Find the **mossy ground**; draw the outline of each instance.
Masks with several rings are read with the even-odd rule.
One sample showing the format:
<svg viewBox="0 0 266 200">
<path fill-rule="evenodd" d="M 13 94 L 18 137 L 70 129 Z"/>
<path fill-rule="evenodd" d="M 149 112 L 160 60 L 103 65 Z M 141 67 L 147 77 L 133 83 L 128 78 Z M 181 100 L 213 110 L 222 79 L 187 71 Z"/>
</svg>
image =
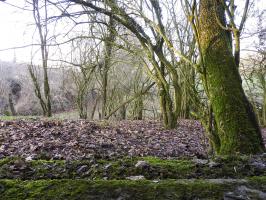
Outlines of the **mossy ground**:
<svg viewBox="0 0 266 200">
<path fill-rule="evenodd" d="M 93 199 L 143 199 L 147 200 L 154 199 L 163 199 L 161 200 L 170 199 L 223 199 L 224 192 L 234 190 L 237 186 L 242 185 L 251 186 L 257 184 L 266 184 L 266 177 L 261 177 L 259 178 L 254 178 L 250 181 L 245 182 L 240 180 L 232 182 L 224 181 L 217 182 L 210 180 L 171 180 L 156 182 L 146 180 L 140 181 L 118 180 L 105 181 L 105 180 L 92 181 L 86 180 L 72 180 L 68 179 L 56 180 L 22 181 L 16 180 L 0 180 L 0 199 L 26 199 L 30 200 L 37 199 L 50 199 L 67 200 L 84 199 L 88 200 Z"/>
<path fill-rule="evenodd" d="M 225 193 L 229 191 L 233 191 L 239 186 L 244 186 L 266 192 L 266 172 L 257 170 L 249 163 L 259 158 L 255 158 L 246 157 L 222 157 L 211 160 L 186 160 L 164 159 L 153 157 L 118 158 L 113 160 L 107 160 L 97 159 L 73 161 L 59 160 L 36 160 L 26 161 L 25 159 L 17 157 L 11 157 L 0 159 L 0 200 L 19 199 L 19 200 L 48 199 L 70 200 L 77 199 L 141 199 L 146 200 L 155 199 L 223 199 Z M 136 181 L 126 180 L 130 176 L 137 176 L 140 175 L 144 176 L 145 180 Z M 140 167 L 135 166 L 138 161 L 145 161 L 147 165 Z M 215 163 L 215 166 L 210 166 L 211 163 Z"/>
<path fill-rule="evenodd" d="M 147 180 L 162 179 L 177 179 L 200 178 L 240 178 L 256 176 L 266 176 L 265 170 L 253 167 L 249 157 L 229 157 L 217 158 L 213 160 L 186 160 L 164 159 L 152 157 L 119 158 L 115 160 L 107 160 L 97 159 L 73 161 L 59 160 L 36 160 L 26 161 L 25 159 L 17 157 L 9 157 L 4 159 L 0 159 L 0 178 L 31 180 L 43 179 L 46 178 L 50 179 L 79 178 L 84 178 L 92 180 L 101 179 L 127 179 L 125 177 L 143 175 Z M 136 167 L 137 161 L 145 161 L 148 165 L 140 167 Z M 203 161 L 206 163 L 201 163 Z"/>
</svg>

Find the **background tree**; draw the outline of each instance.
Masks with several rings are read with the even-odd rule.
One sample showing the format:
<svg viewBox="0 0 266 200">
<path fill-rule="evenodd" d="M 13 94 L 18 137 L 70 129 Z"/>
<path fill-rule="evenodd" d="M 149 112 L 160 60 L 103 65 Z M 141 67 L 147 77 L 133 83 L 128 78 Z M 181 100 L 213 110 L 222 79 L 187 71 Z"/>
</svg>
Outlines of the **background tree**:
<svg viewBox="0 0 266 200">
<path fill-rule="evenodd" d="M 88 105 L 88 97 L 90 85 L 92 81 L 92 77 L 95 70 L 97 66 L 96 58 L 97 56 L 97 52 L 95 56 L 95 50 L 93 44 L 89 41 L 79 40 L 81 41 L 77 41 L 75 46 L 73 46 L 73 54 L 78 53 L 76 56 L 71 56 L 72 58 L 71 64 L 75 67 L 72 70 L 72 75 L 76 88 L 76 102 L 78 110 L 79 116 L 82 119 L 87 119 L 88 115 L 87 111 Z"/>
<path fill-rule="evenodd" d="M 101 66 L 102 86 L 102 107 L 101 118 L 103 119 L 105 118 L 107 114 L 107 110 L 108 84 L 108 73 L 111 66 L 113 46 L 116 38 L 115 23 L 115 22 L 112 16 L 109 17 L 109 21 L 107 24 L 107 32 L 105 36 L 104 37 L 104 57 L 103 64 L 99 66 Z"/>
<path fill-rule="evenodd" d="M 48 47 L 47 42 L 48 38 L 48 12 L 47 7 L 48 1 L 46 0 L 33 0 L 29 3 L 32 5 L 33 12 L 33 16 L 38 33 L 39 38 L 40 42 L 41 56 L 41 64 L 43 71 L 43 93 L 41 92 L 41 88 L 42 88 L 35 73 L 34 67 L 33 64 L 29 65 L 29 70 L 35 89 L 35 94 L 39 100 L 41 106 L 43 111 L 43 115 L 47 117 L 51 117 L 52 115 L 51 98 L 49 81 L 48 74 Z"/>
<path fill-rule="evenodd" d="M 246 49 L 249 53 L 246 58 L 242 59 L 242 63 L 241 73 L 245 81 L 245 85 L 248 89 L 247 88 L 247 93 L 252 103 L 257 115 L 261 125 L 264 126 L 266 125 L 266 68 L 265 70 L 266 62 L 266 30 L 265 24 L 262 19 L 265 18 L 265 10 L 261 12 L 256 10 L 256 13 L 259 13 L 257 17 L 256 15 L 257 25 L 258 23 L 256 32 L 247 36 L 253 37 L 255 41 L 253 46 L 250 46 L 251 49 Z M 256 37 L 252 36 L 256 35 Z"/>
</svg>

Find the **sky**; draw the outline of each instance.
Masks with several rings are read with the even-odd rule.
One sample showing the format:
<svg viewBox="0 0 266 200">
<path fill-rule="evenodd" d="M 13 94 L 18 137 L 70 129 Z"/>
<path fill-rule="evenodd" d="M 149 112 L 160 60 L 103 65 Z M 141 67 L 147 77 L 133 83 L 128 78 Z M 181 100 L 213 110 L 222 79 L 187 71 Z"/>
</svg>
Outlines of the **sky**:
<svg viewBox="0 0 266 200">
<path fill-rule="evenodd" d="M 14 47 L 23 46 L 32 43 L 32 37 L 34 30 L 34 26 L 30 25 L 32 22 L 32 13 L 27 11 L 20 10 L 4 3 L 0 2 L 0 28 L 1 26 L 0 33 L 0 50 L 9 48 Z M 31 53 L 31 47 L 28 48 L 20 49 L 4 51 L 0 51 L 0 60 L 9 61 L 13 61 L 15 56 L 18 61 L 25 61 L 29 59 Z M 21 2 L 20 6 L 23 6 L 23 0 L 19 0 L 16 2 Z"/>
<path fill-rule="evenodd" d="M 19 47 L 31 44 L 37 42 L 36 38 L 37 34 L 35 34 L 35 28 L 33 24 L 33 20 L 32 13 L 29 11 L 22 10 L 14 7 L 2 2 L 0 2 L 0 55 L 0 60 L 5 61 L 12 61 L 16 60 L 18 62 L 30 62 L 33 49 L 30 47 L 18 49 L 14 49 L 2 51 L 4 49 L 15 47 Z M 247 38 L 241 41 L 242 47 L 244 49 L 250 49 L 256 40 L 255 38 Z M 257 23 L 251 17 L 247 22 L 246 26 L 249 32 L 256 31 Z M 266 10 L 266 0 L 256 0 L 256 7 L 260 10 Z M 24 0 L 7 0 L 8 3 L 12 3 L 22 7 L 24 6 Z M 241 54 L 245 54 L 244 50 Z"/>
</svg>

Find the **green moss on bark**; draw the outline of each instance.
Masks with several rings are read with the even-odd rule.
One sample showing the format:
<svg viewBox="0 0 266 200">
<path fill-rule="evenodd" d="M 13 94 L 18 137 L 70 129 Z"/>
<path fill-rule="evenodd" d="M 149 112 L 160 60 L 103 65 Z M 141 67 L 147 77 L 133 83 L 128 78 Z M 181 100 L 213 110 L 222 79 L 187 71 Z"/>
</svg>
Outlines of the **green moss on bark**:
<svg viewBox="0 0 266 200">
<path fill-rule="evenodd" d="M 206 70 L 206 80 L 208 88 L 208 95 L 210 99 L 218 129 L 218 134 L 220 141 L 220 146 L 216 148 L 217 153 L 225 155 L 232 154 L 255 154 L 263 151 L 264 147 L 261 134 L 257 120 L 251 106 L 246 97 L 241 84 L 241 79 L 231 51 L 228 35 L 225 30 L 220 27 L 216 20 L 218 18 L 225 25 L 224 9 L 219 0 L 200 0 L 200 24 L 199 28 L 200 38 L 199 36 L 201 51 L 203 54 L 204 66 Z"/>
</svg>

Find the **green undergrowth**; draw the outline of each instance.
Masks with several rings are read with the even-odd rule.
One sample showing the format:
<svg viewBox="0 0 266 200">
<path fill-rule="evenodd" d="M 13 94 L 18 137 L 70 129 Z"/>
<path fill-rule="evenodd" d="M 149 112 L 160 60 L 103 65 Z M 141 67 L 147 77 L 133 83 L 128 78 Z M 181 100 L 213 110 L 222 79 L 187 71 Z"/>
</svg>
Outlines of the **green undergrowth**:
<svg viewBox="0 0 266 200">
<path fill-rule="evenodd" d="M 15 120 L 46 120 L 50 121 L 55 120 L 77 120 L 79 119 L 77 111 L 66 111 L 68 112 L 54 113 L 52 117 L 44 117 L 41 115 L 37 116 L 39 115 L 17 115 L 19 116 L 4 115 L 0 116 L 0 120 L 8 121 Z"/>
<path fill-rule="evenodd" d="M 262 183 L 266 184 L 266 177 L 253 177 L 252 180 L 235 180 L 231 181 L 219 180 L 182 180 L 184 179 L 176 180 L 165 180 L 157 182 L 145 180 L 138 181 L 120 180 L 108 180 L 110 181 L 102 180 L 95 181 L 85 180 L 73 180 L 69 179 L 53 180 L 22 181 L 20 180 L 0 180 L 0 199 L 7 200 L 11 199 L 40 200 L 44 199 L 63 200 L 73 200 L 84 199 L 88 200 L 93 199 L 131 199 L 146 200 L 185 199 L 205 199 L 214 200 L 223 199 L 225 193 L 229 191 L 233 191 L 236 187 L 246 185 L 244 186 L 253 188 Z"/>
<path fill-rule="evenodd" d="M 0 120 L 8 121 L 15 120 L 36 120 L 40 118 L 36 116 L 14 116 L 2 115 L 4 116 L 0 116 Z"/>
<path fill-rule="evenodd" d="M 144 176 L 147 180 L 162 179 L 174 179 L 205 178 L 242 178 L 256 176 L 266 176 L 265 168 L 260 168 L 261 165 L 265 164 L 265 158 L 261 157 L 251 157 L 220 157 L 212 160 L 188 159 L 183 159 L 179 160 L 175 159 L 164 159 L 153 157 L 118 158 L 114 160 L 93 159 L 72 161 L 62 160 L 36 160 L 26 161 L 25 159 L 18 157 L 8 157 L 0 160 L 0 179 L 15 179 L 30 180 L 47 179 L 84 178 L 92 180 L 108 179 L 125 179 L 130 176 Z M 144 162 L 144 165 L 137 166 L 138 161 Z M 253 165 L 259 162 L 263 163 L 258 166 Z"/>
</svg>

